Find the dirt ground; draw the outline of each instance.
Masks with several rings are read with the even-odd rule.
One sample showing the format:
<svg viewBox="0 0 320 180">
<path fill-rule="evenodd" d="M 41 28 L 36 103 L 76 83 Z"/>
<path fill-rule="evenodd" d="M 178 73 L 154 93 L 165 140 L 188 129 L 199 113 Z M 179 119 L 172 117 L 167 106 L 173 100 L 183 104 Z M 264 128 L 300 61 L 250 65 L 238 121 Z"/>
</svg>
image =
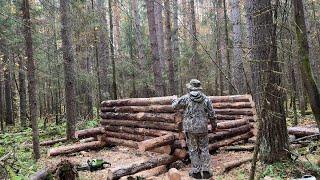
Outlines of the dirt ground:
<svg viewBox="0 0 320 180">
<path fill-rule="evenodd" d="M 148 152 L 146 153 L 141 153 L 134 149 L 123 147 L 114 147 L 110 149 L 105 149 L 98 151 L 83 152 L 75 154 L 69 156 L 45 157 L 41 159 L 38 164 L 39 166 L 43 167 L 51 165 L 58 164 L 62 159 L 66 159 L 70 161 L 75 164 L 86 164 L 87 160 L 92 159 L 103 159 L 111 164 L 111 168 L 116 168 L 128 166 L 144 161 L 157 154 Z M 238 175 L 240 173 L 231 171 L 223 174 L 221 172 L 224 163 L 238 159 L 248 157 L 252 155 L 250 152 L 228 152 L 220 151 L 212 156 L 212 166 L 214 173 L 214 179 L 232 180 L 237 179 L 243 179 Z M 83 171 L 79 172 L 79 176 L 81 180 L 89 180 L 93 179 L 98 180 L 106 179 L 107 173 L 107 169 L 92 172 L 88 171 Z M 180 170 L 183 180 L 193 179 L 188 176 L 188 172 L 190 169 L 190 164 L 184 167 Z M 249 172 L 249 164 L 251 163 L 246 163 L 242 169 Z M 157 179 L 167 179 L 167 174 L 159 175 Z"/>
</svg>

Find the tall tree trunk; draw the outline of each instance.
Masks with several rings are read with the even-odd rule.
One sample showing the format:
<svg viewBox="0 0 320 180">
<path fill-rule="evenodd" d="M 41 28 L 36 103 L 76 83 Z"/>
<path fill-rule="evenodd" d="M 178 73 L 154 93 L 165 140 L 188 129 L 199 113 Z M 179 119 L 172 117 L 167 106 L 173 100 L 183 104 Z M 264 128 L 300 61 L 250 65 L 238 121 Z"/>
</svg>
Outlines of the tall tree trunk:
<svg viewBox="0 0 320 180">
<path fill-rule="evenodd" d="M 110 33 L 110 49 L 111 53 L 112 69 L 112 85 L 113 95 L 113 99 L 117 99 L 117 91 L 116 74 L 115 56 L 114 49 L 114 45 L 113 28 L 113 20 L 112 1 L 114 0 L 109 0 L 109 15 Z"/>
<path fill-rule="evenodd" d="M 60 0 L 61 25 L 61 31 L 62 47 L 64 63 L 65 86 L 66 113 L 67 125 L 67 139 L 75 139 L 76 122 L 77 114 L 76 110 L 75 79 L 75 71 L 74 67 L 75 65 L 72 42 L 71 19 L 71 4 L 70 0 Z"/>
<path fill-rule="evenodd" d="M 217 2 L 216 0 L 216 12 L 217 16 L 216 21 L 217 41 L 217 51 L 218 65 L 221 70 L 223 69 L 223 62 L 225 59 L 224 50 L 224 46 L 222 32 L 222 28 L 221 24 L 220 24 L 223 18 L 222 15 L 222 0 L 218 0 Z M 217 72 L 218 77 L 219 75 L 219 94 L 220 96 L 224 95 L 224 89 L 223 74 L 221 71 Z"/>
<path fill-rule="evenodd" d="M 226 50 L 227 69 L 228 84 L 228 88 L 229 94 L 233 94 L 234 93 L 233 91 L 232 80 L 233 78 L 231 76 L 231 64 L 229 48 L 230 47 L 229 42 L 228 24 L 227 9 L 226 4 L 226 0 L 223 0 L 224 17 L 224 30 Z"/>
<path fill-rule="evenodd" d="M 172 47 L 172 34 L 173 36 L 171 29 L 171 14 L 169 0 L 165 0 L 166 18 L 165 25 L 166 23 L 166 51 L 167 59 L 169 67 L 169 75 L 170 91 L 170 95 L 175 95 L 176 93 L 176 89 L 175 76 L 174 71 L 175 71 L 173 58 Z"/>
<path fill-rule="evenodd" d="M 40 158 L 39 135 L 38 127 L 37 122 L 37 108 L 36 89 L 35 68 L 35 63 L 33 57 L 33 44 L 31 30 L 32 25 L 30 19 L 30 15 L 29 11 L 30 7 L 29 4 L 29 0 L 24 0 L 22 5 L 24 24 L 24 35 L 26 48 L 25 51 L 27 58 L 27 71 L 28 83 L 29 105 L 30 117 L 32 128 L 32 130 L 33 152 L 36 160 Z"/>
<path fill-rule="evenodd" d="M 253 90 L 253 96 L 259 117 L 261 120 L 261 140 L 260 155 L 262 162 L 271 163 L 284 159 L 288 159 L 289 155 L 286 151 L 289 147 L 288 137 L 285 117 L 283 93 L 281 89 L 281 72 L 279 63 L 277 59 L 276 32 L 276 25 L 273 20 L 273 19 L 277 17 L 276 10 L 273 15 L 271 0 L 249 0 L 246 7 L 248 16 L 253 20 L 252 32 L 248 33 L 252 35 L 252 40 L 250 43 L 252 50 L 251 54 L 251 59 L 256 61 L 251 63 L 252 75 L 253 82 L 252 86 Z M 256 16 L 256 12 L 264 12 Z"/>
<path fill-rule="evenodd" d="M 119 1 L 121 0 L 114 0 L 113 8 L 114 16 L 114 27 L 115 31 L 114 36 L 114 44 L 115 52 L 118 52 L 121 44 L 121 38 L 120 29 L 121 29 L 120 25 L 121 19 L 120 5 Z"/>
<path fill-rule="evenodd" d="M 192 57 L 190 67 L 191 73 L 193 77 L 191 78 L 200 78 L 200 62 L 197 47 L 198 47 L 197 38 L 196 21 L 195 13 L 194 0 L 190 0 L 189 2 L 190 6 L 191 26 L 190 32 L 192 37 Z"/>
<path fill-rule="evenodd" d="M 233 55 L 234 59 L 233 66 L 232 71 L 233 69 L 233 79 L 232 77 L 233 83 L 237 89 L 239 93 L 239 94 L 243 94 L 247 93 L 247 89 L 246 84 L 245 75 L 242 56 L 243 58 L 242 47 L 242 40 L 241 21 L 241 17 L 239 4 L 239 0 L 232 0 L 230 1 L 231 7 L 231 18 L 233 30 Z"/>
<path fill-rule="evenodd" d="M 27 102 L 26 95 L 27 97 L 26 90 L 26 79 L 25 68 L 25 64 L 22 57 L 19 57 L 19 62 L 18 60 L 19 68 L 19 87 L 20 105 L 20 118 L 21 126 L 24 128 L 28 127 L 27 126 Z"/>
<path fill-rule="evenodd" d="M 315 117 L 319 130 L 320 128 L 320 95 L 315 82 L 312 75 L 312 71 L 310 66 L 309 53 L 309 48 L 308 44 L 306 26 L 303 7 L 304 7 L 303 4 L 302 0 L 294 0 L 293 4 L 294 6 L 295 21 L 296 27 L 297 43 L 298 41 L 300 59 L 300 63 L 299 63 L 302 74 L 302 76 L 304 87 L 307 92 L 311 106 L 311 108 Z"/>
<path fill-rule="evenodd" d="M 155 21 L 156 26 L 157 38 L 159 52 L 160 64 L 160 68 L 163 69 L 162 73 L 164 73 L 166 68 L 165 63 L 166 56 L 165 53 L 164 41 L 165 37 L 164 38 L 163 23 L 163 11 L 162 13 L 163 5 L 163 0 L 156 0 L 158 1 L 154 1 L 154 5 Z"/>
<path fill-rule="evenodd" d="M 146 1 L 147 11 L 148 20 L 149 30 L 149 35 L 152 53 L 153 66 L 154 76 L 154 84 L 157 95 L 158 96 L 164 96 L 165 92 L 164 80 L 162 74 L 163 69 L 161 68 L 160 64 L 159 47 L 158 49 L 157 34 L 155 20 L 154 5 L 154 1 L 150 0 L 144 0 Z"/>
<path fill-rule="evenodd" d="M 141 75 L 140 78 L 141 79 L 143 80 L 142 94 L 145 98 L 147 95 L 147 59 L 145 53 L 145 47 L 142 36 L 141 22 L 139 13 L 138 9 L 138 4 L 137 0 L 132 0 L 131 2 L 133 17 L 134 17 L 134 21 L 135 39 L 136 37 L 135 42 L 137 43 L 136 47 L 138 51 L 138 58 L 140 66 L 139 65 L 140 69 L 139 70 Z"/>
<path fill-rule="evenodd" d="M 12 96 L 12 88 L 11 67 L 12 67 L 10 63 L 9 56 L 7 50 L 6 51 L 5 49 L 3 58 L 6 67 L 4 71 L 4 80 L 5 98 L 5 112 L 6 125 L 14 125 L 13 109 L 12 102 L 13 101 Z"/>
<path fill-rule="evenodd" d="M 179 34 L 178 11 L 179 7 L 178 4 L 178 0 L 173 0 L 173 25 L 172 40 L 173 46 L 172 44 L 173 52 L 173 58 L 175 65 L 175 71 L 178 72 L 180 64 L 180 56 L 179 39 Z M 176 77 L 175 77 L 176 91 L 177 94 L 178 92 L 178 83 L 181 83 L 181 74 L 179 71 L 177 79 Z"/>
<path fill-rule="evenodd" d="M 1 132 L 4 133 L 4 113 L 3 108 L 4 110 L 3 106 L 4 108 L 3 103 L 3 65 L 1 61 L 0 63 L 0 124 Z"/>
</svg>

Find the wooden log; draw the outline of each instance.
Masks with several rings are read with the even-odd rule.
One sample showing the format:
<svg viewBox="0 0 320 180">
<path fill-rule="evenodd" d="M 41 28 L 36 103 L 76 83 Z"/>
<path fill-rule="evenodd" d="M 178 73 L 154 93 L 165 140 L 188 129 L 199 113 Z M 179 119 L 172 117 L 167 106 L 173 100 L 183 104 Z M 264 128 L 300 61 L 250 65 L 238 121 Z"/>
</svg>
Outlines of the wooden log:
<svg viewBox="0 0 320 180">
<path fill-rule="evenodd" d="M 122 178 L 119 179 L 121 180 L 135 179 L 148 178 L 153 176 L 157 176 L 166 172 L 167 172 L 167 170 L 166 165 L 162 165 L 148 170 L 142 171 L 132 175 L 122 177 Z"/>
<path fill-rule="evenodd" d="M 58 138 L 60 139 L 55 139 L 46 141 L 40 142 L 40 146 L 51 146 L 57 143 L 63 142 L 67 142 L 67 138 Z M 32 144 L 28 145 L 26 146 L 32 146 Z"/>
<path fill-rule="evenodd" d="M 143 151 L 148 151 L 148 150 L 156 148 L 162 146 L 171 144 L 175 139 L 175 136 L 172 134 L 168 134 L 163 136 L 158 137 L 143 141 L 138 144 L 138 148 L 139 150 L 145 152 Z"/>
<path fill-rule="evenodd" d="M 49 149 L 48 154 L 48 156 L 55 156 L 64 154 L 73 153 L 86 150 L 90 150 L 99 149 L 105 146 L 105 143 L 100 141 L 92 141 L 94 142 L 83 143 L 75 144 L 67 146 L 63 146 L 55 148 Z"/>
<path fill-rule="evenodd" d="M 105 142 L 107 144 L 118 145 L 122 146 L 129 147 L 137 149 L 138 147 L 138 142 L 131 140 L 127 140 L 116 138 L 109 137 L 103 136 L 101 136 L 101 141 Z"/>
<path fill-rule="evenodd" d="M 86 129 L 82 130 L 79 130 L 75 132 L 75 137 L 81 139 L 85 138 L 94 137 L 96 136 L 104 133 L 104 128 L 102 127 L 97 127 L 95 128 Z"/>
<path fill-rule="evenodd" d="M 219 102 L 217 103 L 213 103 L 212 105 L 214 109 L 229 109 L 227 108 L 234 109 L 250 108 L 252 108 L 252 106 L 251 102 Z"/>
<path fill-rule="evenodd" d="M 251 122 L 255 122 L 255 116 L 247 115 L 224 115 L 216 114 L 216 119 L 219 121 L 227 121 L 239 119 L 246 118 Z"/>
<path fill-rule="evenodd" d="M 130 113 L 148 112 L 149 113 L 174 113 L 176 112 L 171 105 L 153 105 L 149 106 L 125 106 L 105 107 L 101 107 L 101 112 L 105 112 Z"/>
<path fill-rule="evenodd" d="M 181 180 L 181 175 L 179 171 L 175 168 L 171 168 L 168 172 L 168 176 L 169 180 Z"/>
<path fill-rule="evenodd" d="M 101 107 L 105 107 L 122 106 L 141 106 L 160 105 L 171 105 L 172 100 L 177 97 L 173 96 L 165 96 L 167 97 L 162 97 L 144 98 L 132 98 L 128 99 L 112 100 L 104 101 L 101 103 Z"/>
<path fill-rule="evenodd" d="M 215 113 L 217 114 L 226 115 L 243 115 L 252 116 L 254 115 L 252 109 L 253 108 L 245 108 L 241 109 L 215 109 Z"/>
<path fill-rule="evenodd" d="M 288 129 L 288 133 L 292 135 L 295 135 L 297 137 L 302 137 L 312 135 L 319 133 L 319 132 L 318 128 L 310 128 L 302 127 L 296 126 L 298 127 L 289 127 Z"/>
<path fill-rule="evenodd" d="M 249 97 L 250 99 L 251 95 L 234 95 L 232 96 L 211 96 L 207 97 L 214 103 L 221 102 L 250 102 Z"/>
<path fill-rule="evenodd" d="M 185 159 L 187 157 L 188 153 L 186 149 L 175 149 L 173 153 L 173 155 L 179 159 Z"/>
<path fill-rule="evenodd" d="M 146 113 L 142 112 L 138 113 L 114 113 L 109 112 L 105 113 L 102 113 L 100 116 L 101 118 L 106 119 L 120 119 L 143 121 L 149 121 L 160 122 L 164 122 L 175 123 L 176 121 L 176 114 L 162 113 Z"/>
<path fill-rule="evenodd" d="M 174 156 L 168 155 L 160 155 L 155 157 L 154 157 L 144 162 L 138 164 L 134 164 L 128 167 L 124 167 L 116 169 L 109 169 L 107 173 L 107 179 L 112 179 L 112 180 L 121 178 L 121 177 L 137 173 L 138 172 L 146 170 L 151 169 L 158 166 L 165 165 L 169 164 L 177 160 Z"/>
<path fill-rule="evenodd" d="M 114 132 L 125 133 L 135 134 L 148 136 L 155 137 L 162 136 L 170 133 L 174 134 L 178 139 L 179 135 L 180 134 L 169 131 L 161 130 L 150 129 L 142 128 L 127 127 L 121 126 L 106 126 L 104 127 L 106 131 L 110 131 Z"/>
<path fill-rule="evenodd" d="M 245 118 L 241 119 L 240 119 L 232 121 L 227 121 L 219 123 L 217 123 L 217 129 L 228 129 L 241 126 L 247 124 L 249 124 L 249 121 Z"/>
<path fill-rule="evenodd" d="M 252 125 L 248 124 L 244 124 L 246 125 L 242 125 L 242 126 L 229 129 L 225 129 L 225 131 L 216 132 L 214 133 L 209 133 L 208 135 L 210 143 L 211 142 L 219 140 L 224 139 L 237 135 L 245 133 L 250 131 L 252 127 Z"/>
<path fill-rule="evenodd" d="M 254 150 L 254 146 L 252 145 L 247 145 L 245 146 L 228 146 L 223 149 L 223 150 L 228 151 L 252 151 Z"/>
<path fill-rule="evenodd" d="M 180 125 L 178 124 L 169 123 L 161 122 L 141 121 L 125 120 L 115 120 L 112 119 L 108 120 L 101 120 L 101 125 L 106 126 L 110 126 L 108 125 L 115 126 L 125 126 L 130 127 L 147 128 L 163 130 L 174 131 L 178 131 L 180 127 Z"/>
<path fill-rule="evenodd" d="M 215 150 L 221 147 L 227 146 L 239 141 L 248 139 L 253 136 L 253 134 L 251 131 L 244 134 L 241 134 L 241 135 L 230 138 L 216 142 L 212 144 L 209 144 L 209 150 Z"/>
<path fill-rule="evenodd" d="M 119 132 L 106 131 L 104 135 L 108 137 L 111 137 L 121 139 L 137 141 L 139 142 L 140 141 L 144 141 L 148 139 L 152 139 L 154 137 L 146 136 L 142 135 L 134 134 Z"/>
<path fill-rule="evenodd" d="M 163 154 L 170 154 L 172 150 L 172 149 L 170 145 L 165 145 L 167 146 L 163 146 L 149 150 L 152 152 Z"/>
<path fill-rule="evenodd" d="M 223 172 L 229 171 L 234 168 L 239 166 L 252 160 L 252 157 L 246 157 L 248 158 L 239 159 L 225 163 L 223 164 L 224 170 L 223 168 Z"/>
</svg>

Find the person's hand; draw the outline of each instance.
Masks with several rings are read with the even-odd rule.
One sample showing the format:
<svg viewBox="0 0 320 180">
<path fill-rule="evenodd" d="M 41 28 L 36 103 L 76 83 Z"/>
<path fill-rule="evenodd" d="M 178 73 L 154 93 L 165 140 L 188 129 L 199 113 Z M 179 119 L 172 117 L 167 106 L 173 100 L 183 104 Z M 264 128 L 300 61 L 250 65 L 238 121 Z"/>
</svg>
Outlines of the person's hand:
<svg viewBox="0 0 320 180">
<path fill-rule="evenodd" d="M 217 123 L 215 122 L 211 122 L 212 131 L 215 131 L 217 127 Z"/>
</svg>

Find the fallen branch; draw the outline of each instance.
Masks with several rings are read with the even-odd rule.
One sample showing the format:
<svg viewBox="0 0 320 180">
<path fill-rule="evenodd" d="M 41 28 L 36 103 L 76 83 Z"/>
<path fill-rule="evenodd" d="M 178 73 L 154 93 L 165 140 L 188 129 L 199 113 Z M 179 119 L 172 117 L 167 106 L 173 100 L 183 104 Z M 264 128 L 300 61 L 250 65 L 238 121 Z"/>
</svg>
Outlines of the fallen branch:
<svg viewBox="0 0 320 180">
<path fill-rule="evenodd" d="M 252 157 L 246 157 L 248 158 L 240 159 L 239 161 L 239 159 L 229 162 L 223 164 L 224 170 L 223 168 L 223 172 L 230 171 L 230 170 L 243 164 L 252 160 Z"/>
</svg>

